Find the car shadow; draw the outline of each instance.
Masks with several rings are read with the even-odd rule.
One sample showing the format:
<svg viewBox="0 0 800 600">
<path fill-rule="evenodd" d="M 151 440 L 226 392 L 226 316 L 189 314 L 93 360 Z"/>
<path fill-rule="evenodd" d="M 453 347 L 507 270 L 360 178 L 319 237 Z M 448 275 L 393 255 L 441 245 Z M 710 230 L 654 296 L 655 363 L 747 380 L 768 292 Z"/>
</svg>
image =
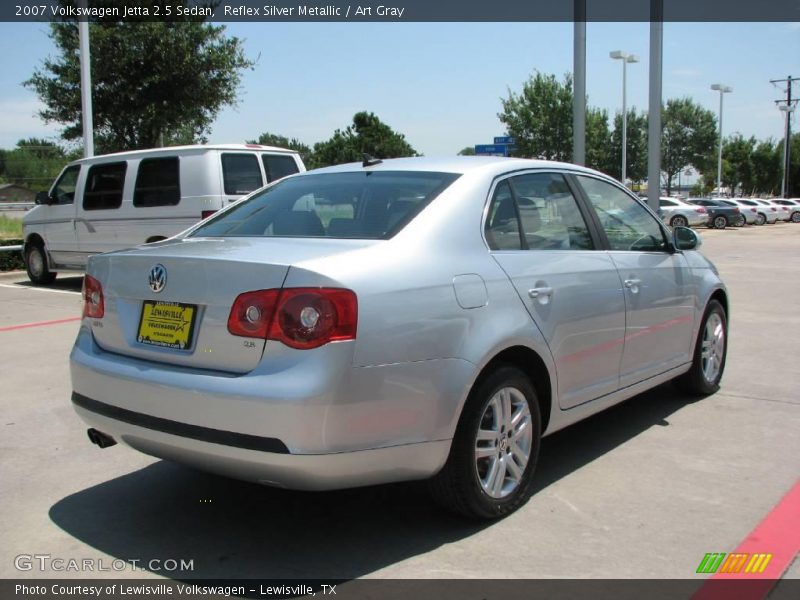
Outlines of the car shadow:
<svg viewBox="0 0 800 600">
<path fill-rule="evenodd" d="M 299 492 L 270 488 L 203 473 L 161 460 L 145 468 L 70 495 L 53 505 L 48 514 L 54 523 L 73 537 L 115 558 L 146 566 L 153 559 L 193 560 L 193 570 L 157 574 L 180 579 L 206 578 L 281 579 L 352 579 L 468 537 L 492 524 L 472 522 L 449 514 L 431 502 L 424 481 L 329 492 Z M 543 440 L 536 487 L 538 492 L 651 427 L 668 425 L 666 418 L 688 402 L 672 386 L 661 386 Z"/>
<path fill-rule="evenodd" d="M 44 286 L 37 286 L 27 279 L 14 282 L 12 284 L 21 288 L 41 287 L 44 289 L 81 292 L 83 280 L 83 275 L 71 275 L 69 276 L 60 276 L 54 281 Z"/>
</svg>

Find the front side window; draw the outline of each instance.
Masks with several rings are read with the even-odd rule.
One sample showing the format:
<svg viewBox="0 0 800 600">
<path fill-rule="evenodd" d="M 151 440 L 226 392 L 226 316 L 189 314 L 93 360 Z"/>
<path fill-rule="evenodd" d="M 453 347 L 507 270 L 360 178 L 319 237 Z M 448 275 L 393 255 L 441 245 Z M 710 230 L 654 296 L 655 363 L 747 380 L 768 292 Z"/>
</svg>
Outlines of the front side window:
<svg viewBox="0 0 800 600">
<path fill-rule="evenodd" d="M 179 169 L 179 157 L 166 157 L 164 158 L 156 158 L 144 159 L 140 162 L 134 189 L 133 204 L 137 207 L 148 207 L 177 205 L 180 200 Z"/>
<path fill-rule="evenodd" d="M 262 154 L 261 156 L 268 183 L 271 183 L 289 175 L 297 173 L 299 170 L 293 157 L 286 155 L 272 155 Z"/>
<path fill-rule="evenodd" d="M 643 205 L 621 189 L 605 181 L 578 174 L 577 178 L 594 208 L 605 231 L 611 249 L 627 251 L 665 251 L 667 246 L 663 231 L 658 222 Z"/>
<path fill-rule="evenodd" d="M 659 205 L 662 207 L 673 207 L 678 205 L 673 201 L 667 200 L 663 200 L 663 199 L 659 201 Z"/>
<path fill-rule="evenodd" d="M 221 237 L 252 236 L 275 237 L 313 237 L 375 239 L 388 239 L 398 232 L 440 193 L 458 178 L 458 174 L 429 172 L 385 172 L 354 172 L 305 175 L 281 181 L 204 223 L 192 233 L 192 237 Z"/>
<path fill-rule="evenodd" d="M 65 170 L 54 186 L 51 195 L 57 205 L 64 205 L 74 203 L 74 196 L 80 169 L 80 165 L 74 165 Z"/>
<path fill-rule="evenodd" d="M 236 153 L 226 153 L 221 156 L 222 164 L 224 190 L 226 195 L 243 195 L 251 192 L 263 186 L 263 181 L 257 158 L 255 154 Z"/>
<path fill-rule="evenodd" d="M 88 171 L 83 200 L 83 209 L 88 210 L 115 209 L 121 207 L 127 162 L 94 165 Z"/>
<path fill-rule="evenodd" d="M 487 241 L 492 249 L 505 250 L 521 249 L 534 250 L 590 250 L 594 248 L 590 233 L 576 200 L 562 175 L 554 173 L 533 173 L 511 177 L 497 186 L 491 203 L 485 229 Z"/>
</svg>

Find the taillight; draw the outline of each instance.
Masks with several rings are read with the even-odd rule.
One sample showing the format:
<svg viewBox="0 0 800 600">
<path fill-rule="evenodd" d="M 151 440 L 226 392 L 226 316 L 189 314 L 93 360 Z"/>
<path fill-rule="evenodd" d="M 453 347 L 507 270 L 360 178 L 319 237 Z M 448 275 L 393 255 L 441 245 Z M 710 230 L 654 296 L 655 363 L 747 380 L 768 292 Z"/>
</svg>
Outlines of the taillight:
<svg viewBox="0 0 800 600">
<path fill-rule="evenodd" d="M 214 214 L 218 211 L 214 210 L 204 210 L 202 211 L 201 212 L 201 219 L 205 219 Z"/>
<path fill-rule="evenodd" d="M 741 210 L 737 207 L 734 207 L 734 211 L 735 213 L 739 213 L 740 211 Z"/>
<path fill-rule="evenodd" d="M 87 274 L 84 278 L 82 292 L 84 302 L 83 311 L 83 317 L 96 318 L 102 318 L 104 315 L 104 300 L 102 287 L 99 281 Z"/>
<path fill-rule="evenodd" d="M 697 212 L 702 214 L 707 212 L 705 208 L 704 207 L 700 207 L 696 209 Z"/>
<path fill-rule="evenodd" d="M 256 337 L 279 341 L 290 347 L 298 349 L 309 349 L 318 347 L 330 342 L 355 339 L 357 326 L 357 297 L 353 291 L 336 288 L 288 288 L 280 290 L 265 290 L 243 293 L 235 301 L 228 320 L 228 329 L 231 334 L 246 337 Z"/>
<path fill-rule="evenodd" d="M 280 291 L 272 289 L 249 292 L 241 294 L 237 297 L 232 307 L 228 321 L 228 329 L 231 334 L 244 337 L 251 337 L 266 338 L 271 323 Z"/>
<path fill-rule="evenodd" d="M 752 208 L 749 210 L 753 213 L 757 213 L 757 209 L 756 208 Z"/>
</svg>

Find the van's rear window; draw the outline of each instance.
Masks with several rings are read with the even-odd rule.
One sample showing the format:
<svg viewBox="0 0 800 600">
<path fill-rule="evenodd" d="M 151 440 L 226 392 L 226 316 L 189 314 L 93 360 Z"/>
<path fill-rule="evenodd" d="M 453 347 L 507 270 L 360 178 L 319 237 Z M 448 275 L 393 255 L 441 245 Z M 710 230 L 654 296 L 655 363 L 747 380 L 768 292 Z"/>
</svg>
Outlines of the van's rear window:
<svg viewBox="0 0 800 600">
<path fill-rule="evenodd" d="M 193 232 L 191 237 L 244 236 L 353 238 L 362 239 L 385 239 L 394 235 L 440 193 L 458 178 L 459 174 L 432 172 L 402 172 L 379 171 L 314 174 L 303 175 L 279 182 L 208 221 Z"/>
</svg>

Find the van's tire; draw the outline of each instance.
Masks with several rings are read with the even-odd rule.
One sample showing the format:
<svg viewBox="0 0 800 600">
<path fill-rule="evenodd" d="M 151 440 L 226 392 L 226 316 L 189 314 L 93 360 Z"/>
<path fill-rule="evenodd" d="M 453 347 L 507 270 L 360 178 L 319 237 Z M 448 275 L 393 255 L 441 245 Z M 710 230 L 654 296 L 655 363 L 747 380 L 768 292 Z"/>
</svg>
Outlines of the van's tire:
<svg viewBox="0 0 800 600">
<path fill-rule="evenodd" d="M 696 342 L 691 368 L 684 374 L 675 379 L 675 383 L 680 390 L 688 394 L 698 396 L 706 396 L 714 393 L 719 390 L 719 384 L 724 371 L 727 353 L 728 332 L 726 315 L 723 306 L 716 300 L 711 300 L 706 308 Z"/>
<path fill-rule="evenodd" d="M 519 369 L 509 366 L 500 366 L 476 383 L 464 406 L 445 466 L 430 482 L 430 488 L 435 501 L 449 510 L 474 519 L 496 519 L 510 514 L 527 501 L 533 492 L 533 475 L 538 457 L 541 437 L 541 416 L 535 391 L 528 377 Z"/>
<path fill-rule="evenodd" d="M 41 243 L 33 243 L 28 245 L 24 256 L 24 260 L 28 276 L 31 282 L 37 285 L 46 285 L 52 283 L 56 278 L 57 274 L 49 270 L 46 253 Z"/>
</svg>

